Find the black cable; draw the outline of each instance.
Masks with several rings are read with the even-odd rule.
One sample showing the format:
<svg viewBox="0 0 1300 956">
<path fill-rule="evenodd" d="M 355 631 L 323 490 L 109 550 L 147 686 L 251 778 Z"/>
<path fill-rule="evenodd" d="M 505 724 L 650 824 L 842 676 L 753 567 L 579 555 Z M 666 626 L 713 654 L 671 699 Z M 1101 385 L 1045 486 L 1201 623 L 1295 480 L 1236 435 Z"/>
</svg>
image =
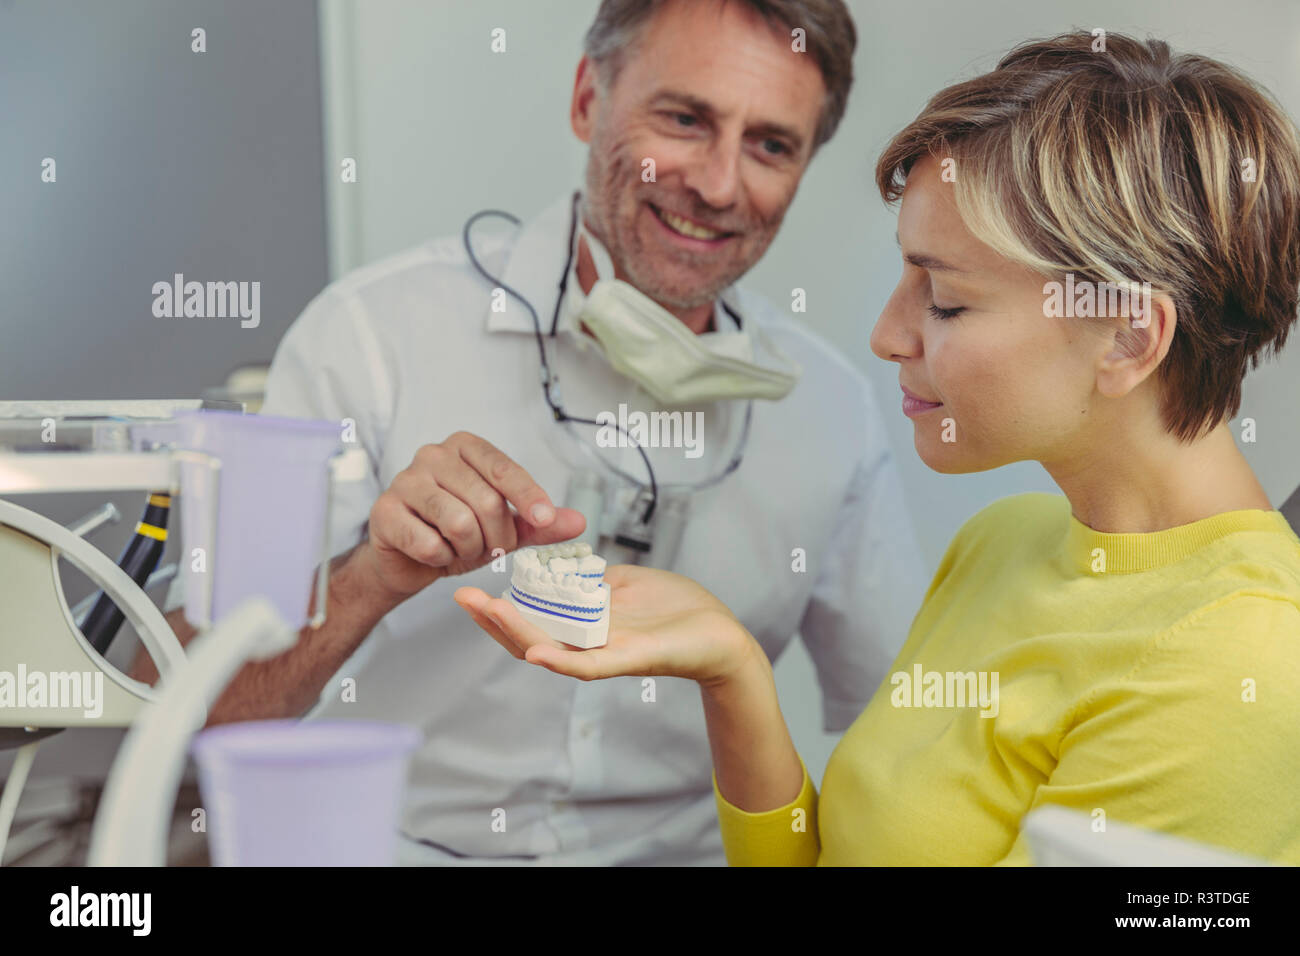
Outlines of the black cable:
<svg viewBox="0 0 1300 956">
<path fill-rule="evenodd" d="M 658 488 L 654 472 L 644 448 L 617 422 L 603 422 L 575 417 L 568 414 L 551 394 L 551 389 L 556 380 L 553 374 L 546 355 L 540 319 L 531 303 L 518 292 L 487 272 L 474 254 L 470 238 L 470 230 L 474 223 L 487 215 L 503 218 L 517 226 L 521 221 L 511 214 L 502 210 L 485 209 L 474 214 L 465 223 L 462 236 L 464 248 L 471 263 L 485 279 L 520 302 L 531 315 L 541 363 L 543 393 L 548 406 L 556 422 L 571 422 L 601 427 L 610 423 L 624 433 L 636 448 L 646 466 L 650 484 L 651 497 L 642 519 L 642 524 L 648 524 L 657 506 Z M 577 194 L 575 192 L 570 230 L 569 251 L 559 285 L 559 294 L 554 311 L 551 335 L 555 336 L 560 308 L 567 286 L 568 276 L 573 264 L 574 242 L 577 224 Z"/>
</svg>

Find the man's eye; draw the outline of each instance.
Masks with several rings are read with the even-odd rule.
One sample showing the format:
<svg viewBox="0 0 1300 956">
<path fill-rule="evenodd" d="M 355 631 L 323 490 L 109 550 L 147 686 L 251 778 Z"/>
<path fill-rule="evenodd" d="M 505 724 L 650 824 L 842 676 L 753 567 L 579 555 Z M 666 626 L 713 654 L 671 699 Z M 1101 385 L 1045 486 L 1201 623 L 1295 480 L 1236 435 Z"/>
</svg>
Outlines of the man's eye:
<svg viewBox="0 0 1300 956">
<path fill-rule="evenodd" d="M 766 139 L 763 143 L 763 147 L 765 151 L 772 155 L 783 155 L 790 152 L 789 148 L 783 141 L 772 139 Z"/>
<path fill-rule="evenodd" d="M 697 122 L 696 117 L 690 114 L 682 113 L 675 113 L 674 116 L 680 125 L 687 126 L 694 126 Z"/>
</svg>

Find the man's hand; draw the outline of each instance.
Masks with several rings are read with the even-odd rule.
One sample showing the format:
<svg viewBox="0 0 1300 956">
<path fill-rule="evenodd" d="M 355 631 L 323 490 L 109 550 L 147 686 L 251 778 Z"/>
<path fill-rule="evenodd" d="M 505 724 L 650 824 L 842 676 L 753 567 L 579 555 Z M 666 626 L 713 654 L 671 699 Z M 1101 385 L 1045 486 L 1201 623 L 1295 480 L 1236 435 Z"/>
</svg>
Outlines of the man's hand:
<svg viewBox="0 0 1300 956">
<path fill-rule="evenodd" d="M 585 517 L 573 509 L 557 508 L 529 473 L 486 440 L 465 432 L 457 432 L 440 444 L 425 445 L 418 450 L 410 466 L 398 474 L 370 511 L 368 541 L 361 546 L 357 557 L 366 563 L 378 583 L 401 601 L 442 577 L 462 574 L 489 563 L 498 547 L 507 553 L 519 547 L 566 541 L 585 530 Z"/>
</svg>

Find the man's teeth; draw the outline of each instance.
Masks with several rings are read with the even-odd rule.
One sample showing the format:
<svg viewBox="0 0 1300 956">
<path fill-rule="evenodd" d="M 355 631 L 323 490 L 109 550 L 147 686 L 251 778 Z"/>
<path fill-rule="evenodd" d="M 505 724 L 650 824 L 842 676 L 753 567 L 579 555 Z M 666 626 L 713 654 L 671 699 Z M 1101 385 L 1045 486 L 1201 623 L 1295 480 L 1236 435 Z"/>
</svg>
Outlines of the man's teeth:
<svg viewBox="0 0 1300 956">
<path fill-rule="evenodd" d="M 721 237 L 725 233 L 704 228 L 664 210 L 659 210 L 661 219 L 675 231 L 688 237 L 706 240 L 713 240 Z"/>
</svg>

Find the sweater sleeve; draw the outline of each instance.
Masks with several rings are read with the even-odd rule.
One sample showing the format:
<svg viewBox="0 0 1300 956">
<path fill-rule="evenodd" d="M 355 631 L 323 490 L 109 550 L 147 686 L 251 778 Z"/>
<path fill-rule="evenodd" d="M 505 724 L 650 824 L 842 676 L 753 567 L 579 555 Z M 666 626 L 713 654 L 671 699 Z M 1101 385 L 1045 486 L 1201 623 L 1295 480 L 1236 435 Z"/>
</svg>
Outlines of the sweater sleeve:
<svg viewBox="0 0 1300 956">
<path fill-rule="evenodd" d="M 1300 803 L 1295 796 L 1300 780 L 1300 611 L 1294 603 L 1262 595 L 1238 596 L 1201 612 L 1156 637 L 1148 651 L 1121 680 L 1095 689 L 1074 713 L 1061 740 L 1057 765 L 1035 795 L 1030 810 L 1051 803 L 1089 815 L 1096 821 L 1111 819 L 1274 862 L 1300 864 Z M 1023 830 L 1000 865 L 1024 865 L 1032 862 Z"/>
<path fill-rule="evenodd" d="M 730 866 L 815 866 L 820 853 L 820 844 L 817 821 L 817 792 L 801 759 L 803 782 L 800 792 L 794 801 L 780 808 L 756 813 L 742 810 L 729 803 L 720 793 L 715 773 L 712 778 L 724 849 Z"/>
</svg>

